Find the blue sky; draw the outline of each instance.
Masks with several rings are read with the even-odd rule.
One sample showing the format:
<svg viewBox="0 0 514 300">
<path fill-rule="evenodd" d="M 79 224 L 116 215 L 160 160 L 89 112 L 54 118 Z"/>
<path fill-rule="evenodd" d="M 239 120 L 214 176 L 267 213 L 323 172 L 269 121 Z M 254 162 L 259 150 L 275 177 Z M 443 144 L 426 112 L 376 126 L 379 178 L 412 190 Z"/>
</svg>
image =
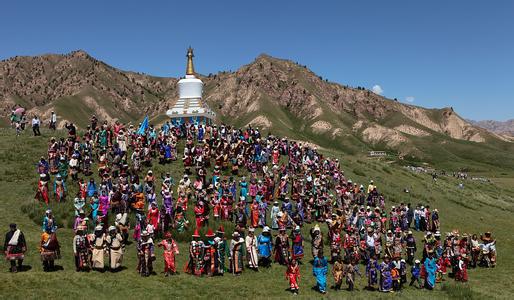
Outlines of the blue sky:
<svg viewBox="0 0 514 300">
<path fill-rule="evenodd" d="M 233 70 L 250 62 L 261 53 L 293 60 L 306 65 L 321 76 L 335 82 L 372 89 L 378 84 L 384 96 L 426 107 L 452 107 L 465 118 L 502 120 L 514 117 L 514 1 L 241 1 L 53 1 L 3 1 L 0 11 L 0 59 L 18 55 L 36 55 L 46 53 L 63 53 L 82 48 L 93 56 L 121 69 L 137 71 L 160 76 L 182 76 L 185 68 L 185 50 L 191 44 L 195 49 L 197 71 L 205 74 L 222 70 Z"/>
</svg>

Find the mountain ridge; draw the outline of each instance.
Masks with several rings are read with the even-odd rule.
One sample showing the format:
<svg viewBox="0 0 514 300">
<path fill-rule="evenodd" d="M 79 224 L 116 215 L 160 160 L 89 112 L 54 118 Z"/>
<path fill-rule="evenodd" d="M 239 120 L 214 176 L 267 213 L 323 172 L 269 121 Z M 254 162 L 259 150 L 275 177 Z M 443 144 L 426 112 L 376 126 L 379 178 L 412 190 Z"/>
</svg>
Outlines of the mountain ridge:
<svg viewBox="0 0 514 300">
<path fill-rule="evenodd" d="M 373 149 L 384 149 L 400 155 L 428 159 L 435 156 L 433 148 L 438 147 L 441 152 L 450 144 L 465 144 L 470 147 L 476 144 L 497 144 L 504 148 L 509 148 L 508 139 L 471 124 L 456 113 L 452 108 L 430 109 L 389 99 L 362 87 L 353 87 L 329 81 L 316 74 L 305 66 L 287 59 L 276 58 L 264 53 L 235 71 L 221 71 L 215 74 L 197 75 L 204 81 L 204 99 L 220 115 L 220 121 L 239 126 L 254 125 L 275 133 L 314 143 L 326 148 L 335 147 L 349 153 L 364 153 Z M 78 50 L 65 54 L 48 54 L 41 56 L 18 56 L 0 61 L 0 104 L 5 124 L 13 106 L 20 105 L 27 108 L 29 114 L 36 113 L 47 119 L 51 111 L 55 110 L 62 122 L 73 121 L 84 127 L 93 113 L 101 119 L 136 122 L 147 114 L 153 117 L 153 122 L 157 124 L 166 120 L 165 111 L 174 104 L 178 97 L 177 82 L 179 78 L 153 76 L 132 71 L 124 71 L 113 67 L 93 57 L 83 50 Z"/>
</svg>

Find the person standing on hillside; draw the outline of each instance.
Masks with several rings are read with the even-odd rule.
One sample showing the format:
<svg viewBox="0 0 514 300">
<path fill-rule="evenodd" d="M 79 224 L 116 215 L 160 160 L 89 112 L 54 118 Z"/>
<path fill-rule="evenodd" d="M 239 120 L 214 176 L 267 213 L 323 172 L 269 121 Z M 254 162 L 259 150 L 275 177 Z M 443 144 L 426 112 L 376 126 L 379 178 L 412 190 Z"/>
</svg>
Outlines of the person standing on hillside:
<svg viewBox="0 0 514 300">
<path fill-rule="evenodd" d="M 39 119 L 35 114 L 32 120 L 32 128 L 34 135 L 35 136 L 39 136 L 41 135 L 40 130 L 40 125 L 41 123 Z"/>
<path fill-rule="evenodd" d="M 51 114 L 49 123 L 49 127 L 50 129 L 55 131 L 56 129 L 57 117 L 54 111 L 52 111 Z"/>
<path fill-rule="evenodd" d="M 319 251 L 314 259 L 313 266 L 313 275 L 316 279 L 316 287 L 315 287 L 320 293 L 325 294 L 326 292 L 326 282 L 327 284 L 326 278 L 328 271 L 328 262 L 326 257 L 324 257 L 323 252 Z"/>
<path fill-rule="evenodd" d="M 164 271 L 166 278 L 170 275 L 176 274 L 175 257 L 179 253 L 179 249 L 177 243 L 173 240 L 170 232 L 166 232 L 164 236 L 165 239 L 161 241 L 158 245 L 158 247 L 162 247 L 164 250 L 163 254 L 164 262 Z"/>
<path fill-rule="evenodd" d="M 250 226 L 248 233 L 248 234 L 245 238 L 245 242 L 247 257 L 249 268 L 255 271 L 258 271 L 258 258 L 257 243 L 257 239 L 254 232 L 255 232 L 255 228 L 251 227 Z"/>
<path fill-rule="evenodd" d="M 4 244 L 4 248 L 6 260 L 10 261 L 10 272 L 16 273 L 22 266 L 24 258 L 24 254 L 27 250 L 25 238 L 23 233 L 17 227 L 13 222 L 10 226 L 10 230 L 6 234 Z"/>
</svg>

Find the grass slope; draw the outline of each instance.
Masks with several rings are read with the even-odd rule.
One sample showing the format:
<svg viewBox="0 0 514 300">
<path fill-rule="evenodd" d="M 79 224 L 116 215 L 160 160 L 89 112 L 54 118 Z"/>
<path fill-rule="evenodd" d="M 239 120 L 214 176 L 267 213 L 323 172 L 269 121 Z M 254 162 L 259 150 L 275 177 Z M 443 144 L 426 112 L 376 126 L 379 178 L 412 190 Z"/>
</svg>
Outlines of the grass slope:
<svg viewBox="0 0 514 300">
<path fill-rule="evenodd" d="M 157 250 L 158 259 L 154 265 L 158 275 L 142 279 L 136 272 L 136 260 L 135 245 L 127 245 L 123 266 L 127 268 L 118 273 L 75 273 L 71 242 L 73 234 L 68 225 L 71 218 L 72 205 L 71 201 L 53 207 L 64 226 L 58 232 L 62 248 L 62 259 L 56 262 L 64 269 L 51 273 L 43 273 L 37 246 L 39 241 L 42 206 L 33 200 L 37 177 L 35 173 L 35 160 L 46 152 L 46 140 L 52 134 L 43 130 L 43 137 L 35 138 L 26 133 L 17 139 L 10 130 L 0 130 L 0 228 L 6 231 L 10 222 L 16 222 L 24 232 L 28 242 L 29 250 L 24 264 L 31 267 L 28 271 L 15 274 L 8 273 L 8 265 L 4 262 L 0 271 L 0 297 L 8 299 L 47 298 L 140 298 L 145 297 L 168 298 L 172 297 L 213 298 L 284 298 L 290 295 L 286 290 L 288 284 L 284 277 L 285 268 L 274 264 L 271 269 L 263 269 L 258 273 L 246 270 L 241 277 L 227 276 L 212 278 L 198 278 L 183 274 L 166 278 L 160 273 L 163 267 L 160 250 Z M 514 224 L 512 216 L 514 209 L 514 175 L 511 171 L 492 183 L 466 181 L 464 190 L 457 189 L 458 181 L 452 178 L 444 177 L 434 183 L 427 174 L 414 174 L 393 163 L 344 156 L 340 152 L 328 150 L 326 155 L 340 157 L 346 174 L 355 181 L 364 183 L 373 178 L 381 191 L 385 194 L 388 206 L 401 202 L 424 203 L 440 210 L 443 233 L 457 227 L 462 232 L 483 232 L 491 229 L 498 240 L 498 267 L 494 269 L 479 269 L 470 271 L 470 282 L 466 284 L 456 284 L 450 281 L 440 285 L 432 292 L 407 287 L 401 294 L 383 294 L 363 290 L 365 279 L 358 279 L 355 292 L 329 290 L 327 298 L 389 298 L 398 297 L 409 299 L 422 297 L 443 299 L 454 298 L 478 299 L 489 297 L 510 299 L 514 297 L 511 275 L 514 271 L 514 244 L 511 229 Z M 316 282 L 311 274 L 312 269 L 307 258 L 301 267 L 300 298 L 322 297 L 309 288 Z M 152 169 L 158 174 L 169 169 L 177 179 L 182 169 L 178 163 L 164 167 L 156 166 Z M 181 242 L 178 263 L 180 270 L 187 260 L 187 243 Z M 309 240 L 306 234 L 306 253 L 310 253 Z M 401 191 L 407 186 L 412 193 L 406 194 Z M 76 191 L 76 187 L 70 187 L 70 196 Z M 329 274 L 329 286 L 333 282 Z"/>
</svg>

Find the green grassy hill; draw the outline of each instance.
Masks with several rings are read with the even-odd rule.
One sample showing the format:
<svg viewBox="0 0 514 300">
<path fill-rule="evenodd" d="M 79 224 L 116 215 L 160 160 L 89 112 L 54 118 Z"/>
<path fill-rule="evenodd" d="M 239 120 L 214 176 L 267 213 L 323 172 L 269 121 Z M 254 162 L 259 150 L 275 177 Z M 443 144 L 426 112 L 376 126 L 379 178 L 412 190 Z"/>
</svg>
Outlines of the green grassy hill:
<svg viewBox="0 0 514 300">
<path fill-rule="evenodd" d="M 136 271 L 136 256 L 134 244 L 127 246 L 123 264 L 127 268 L 117 273 L 75 273 L 72 252 L 72 231 L 69 227 L 72 213 L 72 204 L 70 199 L 65 203 L 51 205 L 63 227 L 57 232 L 62 246 L 62 259 L 56 262 L 64 269 L 50 273 L 43 273 L 37 246 L 39 241 L 43 206 L 33 200 L 37 179 L 35 162 L 39 156 L 46 154 L 46 143 L 50 133 L 43 130 L 43 137 L 31 137 L 28 131 L 16 139 L 12 130 L 2 129 L 0 135 L 0 228 L 6 232 L 10 223 L 15 221 L 24 232 L 30 246 L 24 264 L 30 266 L 29 270 L 15 274 L 9 273 L 7 263 L 0 264 L 0 297 L 7 299 L 48 298 L 144 298 L 148 297 L 165 298 L 175 297 L 230 298 L 285 298 L 291 296 L 286 290 L 288 284 L 284 276 L 285 268 L 275 265 L 256 273 L 247 269 L 240 278 L 227 274 L 223 277 L 207 278 L 196 278 L 183 273 L 166 278 L 160 273 L 163 267 L 160 250 L 156 250 L 158 258 L 155 264 L 156 276 L 141 278 Z M 492 169 L 481 168 L 483 175 L 491 177 L 502 177 L 489 182 L 465 180 L 463 190 L 456 187 L 461 182 L 451 177 L 442 177 L 434 183 L 429 175 L 412 173 L 393 161 L 370 160 L 362 157 L 350 156 L 331 147 L 323 150 L 328 156 L 339 157 L 346 175 L 354 181 L 365 183 L 374 178 L 380 191 L 385 194 L 388 207 L 401 202 L 422 203 L 439 209 L 443 233 L 456 228 L 462 232 L 477 233 L 491 230 L 497 239 L 498 265 L 495 269 L 476 269 L 469 272 L 470 281 L 466 284 L 456 284 L 450 280 L 431 291 L 407 288 L 400 294 L 385 294 L 364 291 L 365 279 L 358 279 L 355 292 L 328 290 L 327 298 L 389 298 L 398 297 L 407 299 L 420 298 L 447 299 L 451 298 L 468 299 L 499 298 L 510 299 L 514 297 L 512 278 L 514 271 L 514 243 L 512 231 L 514 224 L 514 171 L 500 173 Z M 319 294 L 310 289 L 315 283 L 307 258 L 301 267 L 300 298 L 321 298 Z M 154 172 L 171 171 L 176 179 L 181 172 L 181 164 L 174 163 L 165 167 L 153 166 Z M 187 260 L 187 243 L 181 242 L 178 263 L 180 270 Z M 306 233 L 306 253 L 310 252 L 308 237 Z M 74 194 L 76 187 L 70 187 L 69 196 Z M 408 188 L 410 193 L 404 193 L 403 188 Z M 333 282 L 329 275 L 329 286 Z"/>
</svg>

